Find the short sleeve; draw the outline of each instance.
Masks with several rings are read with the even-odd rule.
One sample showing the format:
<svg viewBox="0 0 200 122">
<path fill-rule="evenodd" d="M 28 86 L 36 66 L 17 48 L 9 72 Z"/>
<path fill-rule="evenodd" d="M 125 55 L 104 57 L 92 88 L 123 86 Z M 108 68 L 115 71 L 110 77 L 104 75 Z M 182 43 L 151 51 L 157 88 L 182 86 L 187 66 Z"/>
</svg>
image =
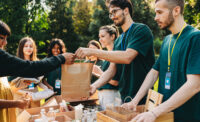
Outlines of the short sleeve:
<svg viewBox="0 0 200 122">
<path fill-rule="evenodd" d="M 144 56 L 146 56 L 147 55 L 149 50 L 152 48 L 153 48 L 153 36 L 151 32 L 151 31 L 148 26 L 144 25 L 138 25 L 138 26 L 135 32 L 131 34 L 134 35 L 129 37 L 130 38 L 129 42 L 127 46 L 127 50 L 129 48 L 133 49 L 137 51 Z"/>
<path fill-rule="evenodd" d="M 153 69 L 157 70 L 158 71 L 159 71 L 160 65 L 160 55 L 156 61 L 157 62 L 153 65 Z"/>
<path fill-rule="evenodd" d="M 9 76 L 8 78 L 7 76 L 8 82 L 10 82 L 16 78 L 16 76 Z"/>
<path fill-rule="evenodd" d="M 188 60 L 186 72 L 188 74 L 200 74 L 200 33 L 196 34 L 195 35 L 192 39 L 191 42 L 191 46 L 190 51 L 188 56 Z"/>
</svg>

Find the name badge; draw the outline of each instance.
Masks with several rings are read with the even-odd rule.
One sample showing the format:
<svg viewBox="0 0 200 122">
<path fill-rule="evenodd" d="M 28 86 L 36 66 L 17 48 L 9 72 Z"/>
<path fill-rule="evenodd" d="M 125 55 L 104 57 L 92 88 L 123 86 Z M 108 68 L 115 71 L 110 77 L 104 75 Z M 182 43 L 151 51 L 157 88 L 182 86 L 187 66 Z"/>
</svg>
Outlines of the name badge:
<svg viewBox="0 0 200 122">
<path fill-rule="evenodd" d="M 33 90 L 34 88 L 34 83 L 31 83 L 29 86 L 29 90 Z"/>
<path fill-rule="evenodd" d="M 58 78 L 55 83 L 55 88 L 60 89 L 61 87 L 61 82 Z"/>
<path fill-rule="evenodd" d="M 170 85 L 171 77 L 171 72 L 167 72 L 166 74 L 165 81 L 165 89 L 170 89 Z"/>
</svg>

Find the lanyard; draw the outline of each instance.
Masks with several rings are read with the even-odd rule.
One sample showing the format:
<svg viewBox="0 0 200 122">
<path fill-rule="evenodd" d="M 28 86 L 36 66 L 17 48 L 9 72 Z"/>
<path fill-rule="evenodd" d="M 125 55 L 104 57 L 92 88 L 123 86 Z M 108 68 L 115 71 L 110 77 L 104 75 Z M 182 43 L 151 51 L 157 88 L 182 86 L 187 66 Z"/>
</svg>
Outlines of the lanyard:
<svg viewBox="0 0 200 122">
<path fill-rule="evenodd" d="M 123 42 L 124 34 L 126 33 L 122 33 L 121 45 L 121 49 L 124 50 L 125 50 L 125 46 L 127 38 L 129 34 L 130 29 L 132 28 L 133 24 L 132 24 L 128 30 L 127 35 L 126 35 L 124 44 L 123 46 Z"/>
<path fill-rule="evenodd" d="M 180 32 L 172 48 L 171 55 L 170 52 L 170 48 L 172 37 L 172 35 L 169 43 L 168 52 L 168 71 L 170 71 L 171 60 L 174 49 L 177 41 L 182 33 L 184 28 L 185 28 L 186 24 L 187 23 L 185 23 Z"/>
</svg>

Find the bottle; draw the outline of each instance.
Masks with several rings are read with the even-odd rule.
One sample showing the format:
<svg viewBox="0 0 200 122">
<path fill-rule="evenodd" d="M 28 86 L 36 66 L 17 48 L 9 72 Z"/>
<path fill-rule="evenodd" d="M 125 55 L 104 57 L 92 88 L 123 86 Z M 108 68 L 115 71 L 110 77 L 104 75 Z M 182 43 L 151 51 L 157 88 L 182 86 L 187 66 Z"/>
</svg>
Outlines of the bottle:
<svg viewBox="0 0 200 122">
<path fill-rule="evenodd" d="M 92 115 L 88 110 L 87 115 L 87 122 L 93 122 Z"/>
<path fill-rule="evenodd" d="M 94 122 L 96 121 L 96 113 L 95 109 L 92 109 L 91 111 L 92 117 L 90 117 L 94 120 L 92 121 Z"/>
<path fill-rule="evenodd" d="M 41 109 L 40 116 L 41 116 L 41 120 L 44 122 L 48 122 L 47 119 L 46 115 L 44 114 L 46 114 L 45 109 Z"/>
<path fill-rule="evenodd" d="M 49 121 L 54 121 L 56 116 L 56 114 L 53 108 L 49 108 L 49 110 L 47 114 L 48 120 Z"/>
<path fill-rule="evenodd" d="M 66 112 L 64 106 L 62 102 L 60 104 L 59 102 L 60 108 L 60 112 Z"/>
<path fill-rule="evenodd" d="M 35 119 L 34 122 L 43 122 L 43 119 Z"/>
<path fill-rule="evenodd" d="M 89 111 L 85 110 L 84 111 L 82 117 L 81 122 L 87 122 L 87 112 Z"/>
</svg>

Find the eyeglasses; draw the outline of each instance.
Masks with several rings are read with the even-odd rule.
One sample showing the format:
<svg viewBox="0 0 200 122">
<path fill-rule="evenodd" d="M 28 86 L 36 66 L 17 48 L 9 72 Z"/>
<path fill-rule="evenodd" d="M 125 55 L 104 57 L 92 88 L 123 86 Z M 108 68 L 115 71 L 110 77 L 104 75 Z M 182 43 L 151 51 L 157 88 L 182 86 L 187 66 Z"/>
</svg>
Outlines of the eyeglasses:
<svg viewBox="0 0 200 122">
<path fill-rule="evenodd" d="M 109 13 L 109 17 L 110 19 L 115 16 L 118 10 L 121 10 L 121 8 L 117 8 L 119 9 L 115 9 L 110 12 L 112 13 Z"/>
</svg>

